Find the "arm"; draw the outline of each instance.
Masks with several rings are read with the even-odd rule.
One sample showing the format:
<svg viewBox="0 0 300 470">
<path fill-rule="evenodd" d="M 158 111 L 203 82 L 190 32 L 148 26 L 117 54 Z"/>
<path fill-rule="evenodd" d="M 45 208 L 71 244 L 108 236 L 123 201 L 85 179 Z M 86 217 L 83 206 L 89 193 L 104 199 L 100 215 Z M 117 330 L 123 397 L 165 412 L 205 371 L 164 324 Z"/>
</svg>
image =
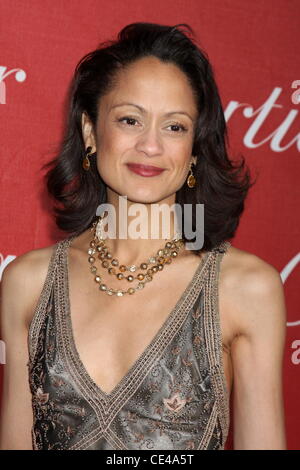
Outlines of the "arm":
<svg viewBox="0 0 300 470">
<path fill-rule="evenodd" d="M 238 334 L 232 344 L 232 357 L 234 373 L 233 388 L 233 431 L 234 449 L 239 450 L 254 449 L 275 450 L 286 450 L 284 407 L 282 379 L 282 368 L 284 349 L 286 337 L 286 311 L 283 287 L 279 272 L 272 266 L 255 256 L 255 262 L 245 269 L 242 276 L 237 276 L 232 294 L 238 327 Z"/>
<path fill-rule="evenodd" d="M 29 386 L 27 365 L 28 357 L 27 337 L 28 329 L 28 316 L 29 306 L 33 304 L 33 288 L 34 280 L 31 275 L 33 271 L 31 266 L 32 257 L 30 252 L 13 260 L 4 270 L 1 283 L 0 313 L 1 325 L 1 338 L 6 344 L 6 363 L 3 367 L 4 371 L 0 418 L 0 450 L 32 450 L 31 429 L 33 422 L 33 418 L 31 402 L 31 394 Z"/>
<path fill-rule="evenodd" d="M 23 289 L 25 288 L 24 271 L 17 258 L 4 268 L 1 284 L 1 339 L 5 342 L 6 350 L 6 363 L 4 367 L 0 421 L 0 450 L 13 450 L 18 449 L 25 450 L 32 449 L 31 436 L 30 432 L 32 424 L 32 419 L 31 400 L 26 363 L 28 361 L 27 340 L 27 331 L 25 321 L 24 310 L 23 312 L 25 297 Z"/>
</svg>

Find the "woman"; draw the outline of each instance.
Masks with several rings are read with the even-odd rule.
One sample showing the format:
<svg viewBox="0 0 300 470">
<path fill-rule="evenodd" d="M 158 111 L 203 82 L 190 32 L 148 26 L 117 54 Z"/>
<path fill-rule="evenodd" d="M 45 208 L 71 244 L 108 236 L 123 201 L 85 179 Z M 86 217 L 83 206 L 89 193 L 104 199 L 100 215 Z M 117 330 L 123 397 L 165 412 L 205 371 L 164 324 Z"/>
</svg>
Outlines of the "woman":
<svg viewBox="0 0 300 470">
<path fill-rule="evenodd" d="M 70 235 L 53 246 L 29 252 L 15 259 L 3 272 L 2 334 L 7 346 L 7 362 L 4 379 L 1 433 L 1 449 L 224 449 L 230 422 L 230 397 L 232 392 L 234 449 L 285 449 L 285 439 L 281 373 L 286 321 L 283 288 L 278 271 L 255 255 L 233 247 L 228 240 L 234 236 L 250 184 L 249 171 L 243 173 L 244 163 L 234 166 L 227 156 L 225 144 L 226 128 L 220 99 L 208 59 L 182 28 L 147 23 L 137 23 L 126 26 L 119 34 L 118 40 L 105 43 L 79 61 L 74 78 L 67 131 L 60 153 L 47 174 L 48 192 L 63 206 L 56 208 L 57 226 Z M 175 218 L 170 211 L 155 227 L 159 229 L 158 237 L 151 236 L 151 210 L 156 205 L 170 209 L 175 202 L 178 206 L 204 204 L 204 243 L 198 249 L 187 249 L 188 236 L 177 228 L 185 212 Z M 137 202 L 144 207 L 139 221 L 147 235 L 143 238 L 112 236 L 125 224 L 132 225 Z M 104 207 L 114 207 L 117 218 L 105 219 L 113 235 L 104 237 Z M 194 232 L 199 233 L 201 226 L 194 213 L 190 220 Z M 128 204 L 126 216 L 121 212 L 120 200 Z M 16 286 L 22 288 L 22 296 L 15 296 Z M 170 222 L 168 237 L 162 232 Z"/>
</svg>

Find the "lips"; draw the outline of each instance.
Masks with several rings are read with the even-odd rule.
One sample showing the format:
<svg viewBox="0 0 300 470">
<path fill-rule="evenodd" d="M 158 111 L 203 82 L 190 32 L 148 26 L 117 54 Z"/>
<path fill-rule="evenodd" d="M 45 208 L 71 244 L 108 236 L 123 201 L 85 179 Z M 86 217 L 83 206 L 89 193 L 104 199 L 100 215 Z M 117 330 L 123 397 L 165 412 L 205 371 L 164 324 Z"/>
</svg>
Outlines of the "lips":
<svg viewBox="0 0 300 470">
<path fill-rule="evenodd" d="M 150 165 L 136 164 L 132 163 L 128 163 L 127 166 L 131 171 L 142 176 L 155 176 L 161 174 L 164 170 L 163 168 L 157 167 Z"/>
</svg>

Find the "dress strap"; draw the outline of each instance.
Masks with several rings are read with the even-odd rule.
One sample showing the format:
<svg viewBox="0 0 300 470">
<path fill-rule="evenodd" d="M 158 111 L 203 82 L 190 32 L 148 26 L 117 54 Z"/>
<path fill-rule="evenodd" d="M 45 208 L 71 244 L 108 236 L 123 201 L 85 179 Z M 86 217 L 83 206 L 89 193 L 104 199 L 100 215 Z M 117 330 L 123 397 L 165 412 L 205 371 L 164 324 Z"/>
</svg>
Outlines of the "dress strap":
<svg viewBox="0 0 300 470">
<path fill-rule="evenodd" d="M 222 358 L 222 343 L 220 319 L 219 304 L 219 281 L 221 262 L 224 256 L 231 244 L 229 241 L 223 241 L 211 250 L 213 251 L 212 267 L 206 281 L 207 284 L 206 297 L 209 313 L 207 317 L 207 324 L 212 342 L 210 342 L 211 347 L 209 350 L 210 365 L 213 367 L 219 365 Z"/>
<path fill-rule="evenodd" d="M 31 320 L 28 331 L 28 345 L 29 361 L 27 365 L 33 362 L 36 354 L 38 340 L 41 328 L 45 319 L 48 304 L 52 289 L 56 271 L 59 257 L 61 252 L 62 252 L 65 240 L 55 242 L 49 262 L 46 277 Z"/>
<path fill-rule="evenodd" d="M 212 374 L 212 380 L 216 398 L 219 414 L 220 423 L 222 431 L 222 447 L 224 446 L 228 435 L 230 415 L 229 403 L 230 399 L 228 393 L 223 361 L 222 333 L 221 328 L 219 305 L 219 278 L 221 261 L 231 245 L 230 241 L 223 241 L 212 250 L 214 253 L 211 269 L 206 280 L 205 297 L 205 307 L 204 311 L 205 321 L 205 333 L 207 340 L 208 352 L 207 350 L 210 367 Z"/>
</svg>

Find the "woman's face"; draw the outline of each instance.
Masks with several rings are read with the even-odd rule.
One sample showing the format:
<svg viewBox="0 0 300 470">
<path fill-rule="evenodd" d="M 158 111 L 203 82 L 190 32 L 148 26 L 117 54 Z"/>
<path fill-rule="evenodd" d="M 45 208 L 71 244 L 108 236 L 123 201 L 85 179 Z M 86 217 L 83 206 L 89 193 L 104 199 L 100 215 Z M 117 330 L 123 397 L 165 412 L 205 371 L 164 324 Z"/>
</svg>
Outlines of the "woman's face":
<svg viewBox="0 0 300 470">
<path fill-rule="evenodd" d="M 84 140 L 86 147 L 90 145 L 97 154 L 97 168 L 107 187 L 109 200 L 113 193 L 127 197 L 129 201 L 143 203 L 165 202 L 174 198 L 177 190 L 185 183 L 191 160 L 194 164 L 196 159 L 192 154 L 194 131 L 198 114 L 194 95 L 186 76 L 176 65 L 163 63 L 154 57 L 148 57 L 139 60 L 119 72 L 117 84 L 114 89 L 100 99 L 98 119 L 95 135 L 85 113 L 82 120 Z M 149 173 L 146 168 L 134 167 L 129 164 L 151 166 L 162 169 L 162 172 Z"/>
</svg>

